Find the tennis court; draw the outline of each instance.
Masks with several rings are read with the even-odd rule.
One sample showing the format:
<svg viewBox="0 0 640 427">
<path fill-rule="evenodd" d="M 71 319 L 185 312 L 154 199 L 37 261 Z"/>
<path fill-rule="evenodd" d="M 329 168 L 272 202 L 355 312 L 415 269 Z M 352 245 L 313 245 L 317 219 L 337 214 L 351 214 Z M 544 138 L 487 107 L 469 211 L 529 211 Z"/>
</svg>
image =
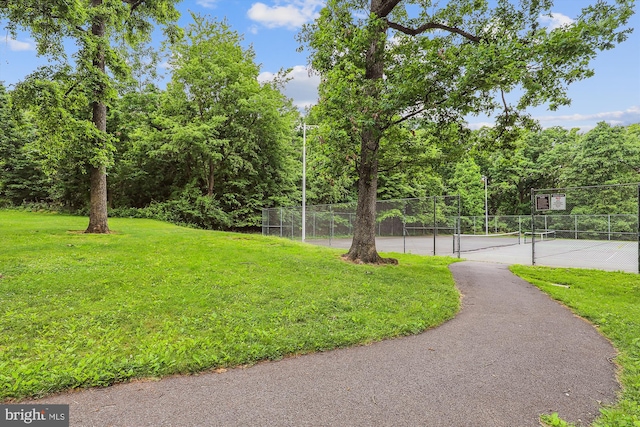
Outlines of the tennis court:
<svg viewBox="0 0 640 427">
<path fill-rule="evenodd" d="M 515 264 L 585 268 L 638 273 L 639 259 L 640 183 L 554 189 L 532 189 L 531 215 L 505 215 L 463 216 L 460 195 L 378 201 L 376 205 L 376 239 L 378 251 L 430 255 L 453 256 L 471 260 Z M 306 207 L 273 208 L 263 209 L 263 234 L 304 240 L 309 243 L 346 249 L 350 247 L 355 224 L 355 203 Z"/>
<path fill-rule="evenodd" d="M 557 267 L 588 268 L 612 271 L 622 271 L 638 273 L 638 242 L 630 241 L 570 239 L 548 238 L 538 235 L 534 244 L 536 265 Z M 512 234 L 489 236 L 482 235 L 470 236 L 462 235 L 460 239 L 460 257 L 464 259 L 498 263 L 532 265 L 532 247 L 530 236 Z M 423 255 L 434 255 L 434 242 L 436 255 L 458 257 L 454 247 L 454 235 L 434 236 L 376 237 L 376 246 L 379 252 L 409 253 Z M 348 250 L 351 244 L 351 238 L 343 238 L 307 240 L 307 243 L 340 248 Z"/>
<path fill-rule="evenodd" d="M 638 242 L 632 241 L 616 241 L 561 239 L 556 239 L 551 241 L 535 242 L 535 255 L 536 265 L 585 268 L 592 268 L 613 271 L 618 270 L 638 273 Z"/>
<path fill-rule="evenodd" d="M 497 234 L 481 235 L 452 234 L 413 236 L 376 236 L 376 245 L 379 252 L 391 252 L 408 253 L 424 255 L 457 256 L 459 251 L 464 258 L 468 253 L 503 247 L 510 247 L 520 245 L 524 238 L 519 232 Z M 308 243 L 347 249 L 351 246 L 351 237 L 346 238 L 320 239 L 306 239 Z"/>
</svg>

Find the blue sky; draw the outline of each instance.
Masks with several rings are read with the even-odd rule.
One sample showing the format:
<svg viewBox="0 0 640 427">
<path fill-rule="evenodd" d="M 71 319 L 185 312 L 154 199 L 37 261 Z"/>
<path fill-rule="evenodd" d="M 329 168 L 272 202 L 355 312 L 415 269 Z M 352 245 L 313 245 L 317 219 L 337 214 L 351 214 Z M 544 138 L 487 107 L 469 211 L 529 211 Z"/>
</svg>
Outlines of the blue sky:
<svg viewBox="0 0 640 427">
<path fill-rule="evenodd" d="M 317 99 L 316 88 L 320 78 L 307 72 L 307 55 L 296 51 L 299 45 L 295 38 L 302 25 L 316 17 L 325 0 L 188 0 L 178 4 L 182 14 L 180 24 L 187 26 L 191 20 L 189 11 L 219 19 L 226 18 L 234 30 L 244 35 L 244 46 L 252 45 L 256 53 L 256 60 L 261 66 L 261 79 L 267 79 L 282 68 L 292 68 L 292 80 L 286 88 L 286 93 L 301 108 L 315 103 Z M 635 14 L 629 26 L 637 28 L 627 41 L 612 50 L 602 52 L 592 64 L 596 75 L 590 79 L 572 84 L 569 94 L 573 104 L 553 112 L 541 107 L 529 111 L 545 127 L 555 126 L 578 127 L 587 131 L 600 121 L 616 124 L 640 123 L 640 15 Z M 38 58 L 32 40 L 26 32 L 18 35 L 15 40 L 9 37 L 7 32 L 0 32 L 0 80 L 9 85 L 17 83 L 38 66 L 47 63 L 47 58 Z M 553 19 L 542 17 L 541 23 L 548 26 L 570 23 L 578 14 L 581 8 L 597 0 L 555 0 Z M 484 117 L 468 117 L 469 127 L 474 128 L 491 124 L 491 119 Z"/>
</svg>

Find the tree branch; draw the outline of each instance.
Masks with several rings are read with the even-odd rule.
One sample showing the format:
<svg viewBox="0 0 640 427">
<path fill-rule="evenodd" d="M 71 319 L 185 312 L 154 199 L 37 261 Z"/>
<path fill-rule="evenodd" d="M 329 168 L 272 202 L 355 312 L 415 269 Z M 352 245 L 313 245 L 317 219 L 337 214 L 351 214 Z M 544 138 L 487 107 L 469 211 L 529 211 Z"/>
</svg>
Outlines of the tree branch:
<svg viewBox="0 0 640 427">
<path fill-rule="evenodd" d="M 385 168 L 383 167 L 379 167 L 379 172 L 390 172 L 394 170 L 400 166 L 406 164 L 406 162 L 405 160 L 401 160 Z"/>
<path fill-rule="evenodd" d="M 81 32 L 85 33 L 88 31 L 79 25 L 76 25 L 73 27 Z M 60 20 L 63 19 L 59 16 L 55 15 L 50 15 L 51 18 L 54 19 Z"/>
<path fill-rule="evenodd" d="M 505 114 L 508 119 L 509 116 L 509 109 L 505 98 L 505 94 L 503 89 L 502 88 L 500 89 L 501 93 L 502 100 L 505 110 Z"/>
<path fill-rule="evenodd" d="M 131 4 L 131 8 L 130 13 L 132 14 L 137 8 L 143 4 L 145 0 L 130 1 L 124 0 L 128 3 Z"/>
<path fill-rule="evenodd" d="M 409 114 L 389 123 L 385 126 L 384 126 L 382 130 L 385 130 L 392 126 L 394 126 L 404 122 L 418 115 L 426 110 L 427 110 L 427 106 L 425 104 L 423 107 Z"/>
<path fill-rule="evenodd" d="M 156 123 L 151 119 L 152 120 L 148 120 L 148 122 L 149 126 L 158 131 L 165 131 L 169 129 L 169 128 Z"/>
<path fill-rule="evenodd" d="M 415 36 L 420 34 L 428 30 L 433 29 L 439 29 L 460 35 L 471 41 L 475 43 L 479 43 L 482 39 L 481 37 L 478 37 L 458 28 L 436 23 L 428 23 L 424 24 L 417 28 L 409 28 L 402 25 L 387 20 L 387 24 L 389 27 L 408 35 Z"/>
<path fill-rule="evenodd" d="M 380 6 L 372 10 L 378 17 L 382 18 L 386 18 L 391 12 L 398 4 L 402 0 L 384 0 L 378 5 Z"/>
<path fill-rule="evenodd" d="M 382 130 L 385 130 L 392 126 L 402 123 L 424 112 L 429 108 L 433 108 L 445 103 L 448 99 L 444 99 L 438 102 L 433 103 L 429 105 L 429 101 L 428 99 L 429 95 L 428 93 L 422 107 L 415 111 L 387 124 Z"/>
<path fill-rule="evenodd" d="M 78 80 L 72 84 L 66 92 L 65 91 L 64 97 L 67 98 L 73 90 L 77 87 L 80 82 L 80 80 Z"/>
<path fill-rule="evenodd" d="M 131 5 L 130 11 L 130 15 L 129 16 L 131 17 L 136 9 L 142 5 L 145 1 L 146 0 L 122 0 L 126 3 L 130 5 Z"/>
</svg>

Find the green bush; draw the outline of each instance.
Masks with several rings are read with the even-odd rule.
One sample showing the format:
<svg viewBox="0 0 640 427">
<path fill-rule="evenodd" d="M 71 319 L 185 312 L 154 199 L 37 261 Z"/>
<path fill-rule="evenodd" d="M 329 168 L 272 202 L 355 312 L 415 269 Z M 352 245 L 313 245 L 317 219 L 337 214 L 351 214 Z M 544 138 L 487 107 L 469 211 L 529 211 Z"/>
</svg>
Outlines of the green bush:
<svg viewBox="0 0 640 427">
<path fill-rule="evenodd" d="M 110 210 L 109 214 L 113 217 L 143 218 L 152 219 L 156 219 L 179 225 L 183 225 L 198 228 L 213 230 L 220 230 L 229 229 L 232 224 L 228 214 L 222 210 L 218 201 L 211 197 L 198 194 L 197 191 L 187 189 L 180 196 L 180 198 L 163 202 L 153 202 L 145 208 L 135 208 L 125 207 Z"/>
</svg>

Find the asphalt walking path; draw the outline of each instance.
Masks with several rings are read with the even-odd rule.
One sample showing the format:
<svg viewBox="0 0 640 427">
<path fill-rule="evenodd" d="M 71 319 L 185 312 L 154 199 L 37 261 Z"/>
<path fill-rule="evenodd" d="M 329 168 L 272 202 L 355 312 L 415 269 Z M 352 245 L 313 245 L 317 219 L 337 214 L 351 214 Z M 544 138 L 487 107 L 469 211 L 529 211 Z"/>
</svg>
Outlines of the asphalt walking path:
<svg viewBox="0 0 640 427">
<path fill-rule="evenodd" d="M 58 395 L 41 400 L 36 403 L 69 403 L 72 426 L 460 426 L 539 426 L 539 414 L 557 412 L 565 419 L 587 426 L 597 415 L 601 404 L 614 403 L 618 386 L 615 378 L 614 349 L 589 323 L 577 317 L 534 287 L 511 274 L 505 265 L 462 261 L 450 267 L 462 296 L 462 310 L 452 321 L 416 336 L 394 339 L 370 345 L 296 357 L 218 373 L 172 377 L 157 381 L 143 381 Z"/>
</svg>

